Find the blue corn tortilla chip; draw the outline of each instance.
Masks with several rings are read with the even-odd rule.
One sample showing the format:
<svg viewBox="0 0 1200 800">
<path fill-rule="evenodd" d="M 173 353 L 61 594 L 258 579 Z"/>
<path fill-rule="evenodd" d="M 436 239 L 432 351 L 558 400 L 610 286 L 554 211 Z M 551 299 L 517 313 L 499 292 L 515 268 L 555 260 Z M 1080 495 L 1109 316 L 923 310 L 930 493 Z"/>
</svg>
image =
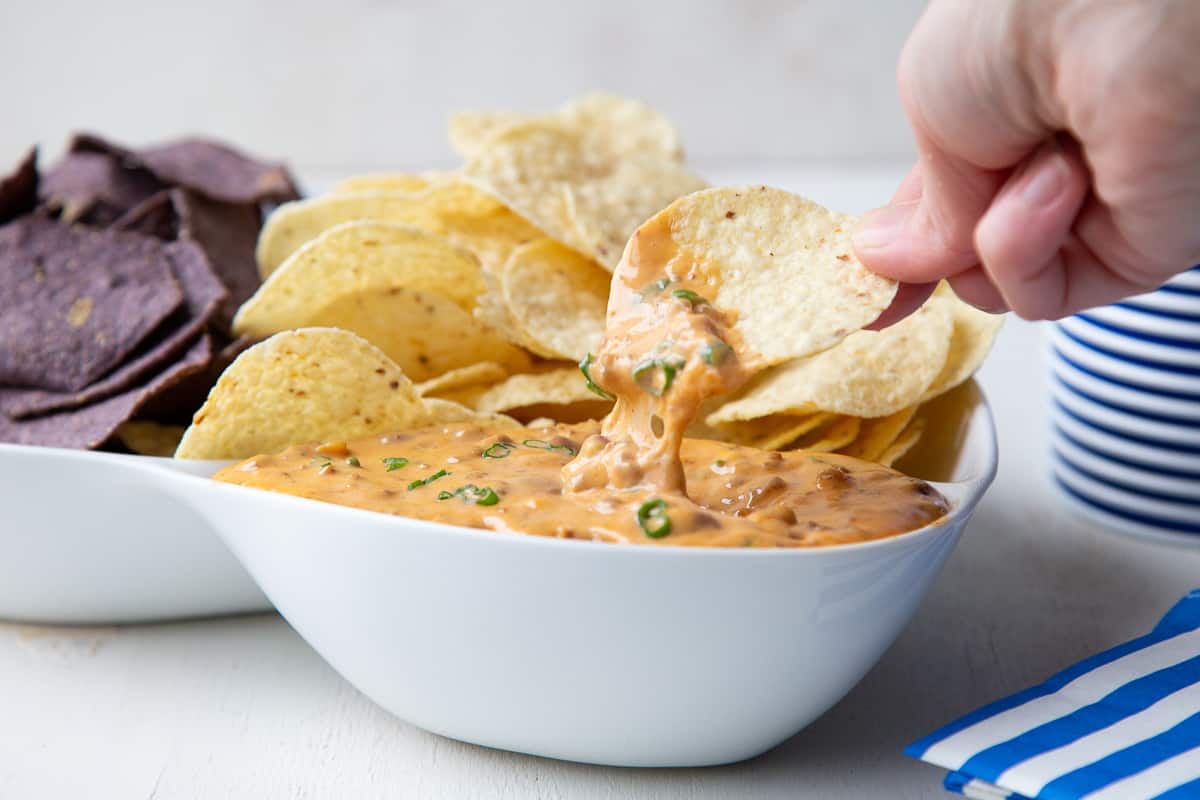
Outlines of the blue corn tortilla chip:
<svg viewBox="0 0 1200 800">
<path fill-rule="evenodd" d="M 98 153 L 116 157 L 126 168 L 145 170 L 166 185 L 183 188 L 217 201 L 239 204 L 279 203 L 298 199 L 299 192 L 292 176 L 284 164 L 264 161 L 250 157 L 227 145 L 203 138 L 189 138 L 140 149 L 127 148 L 92 134 L 76 134 L 68 148 L 73 153 Z"/>
<path fill-rule="evenodd" d="M 179 236 L 180 222 L 173 197 L 177 190 L 165 190 L 153 195 L 124 213 L 110 225 L 115 229 L 156 237 L 168 242 L 176 240 Z"/>
<path fill-rule="evenodd" d="M 212 356 L 211 343 L 206 335 L 190 346 L 181 358 L 143 384 L 92 404 L 52 414 L 21 420 L 13 420 L 4 412 L 12 390 L 0 388 L 0 442 L 80 449 L 94 449 L 109 440 L 121 424 L 131 418 L 154 396 L 169 389 L 189 376 L 204 370 Z"/>
<path fill-rule="evenodd" d="M 215 315 L 228 294 L 212 270 L 203 251 L 195 243 L 180 241 L 165 245 L 164 250 L 173 273 L 184 293 L 184 306 L 174 314 L 124 363 L 106 376 L 79 391 L 71 392 L 54 392 L 38 389 L 9 391 L 5 410 L 11 418 L 21 419 L 88 404 L 123 391 L 168 365 L 205 327 Z"/>
<path fill-rule="evenodd" d="M 203 249 L 213 270 L 228 290 L 228 296 L 222 303 L 213 321 L 214 329 L 227 336 L 236 310 L 257 290 L 261 282 L 255 258 L 255 248 L 262 221 L 260 210 L 256 204 L 237 204 L 216 202 L 183 189 L 174 189 L 156 195 L 128 212 L 114 223 L 112 227 L 153 235 L 168 241 L 178 239 L 193 242 Z"/>
<path fill-rule="evenodd" d="M 65 222 L 81 222 L 98 226 L 108 225 L 125 213 L 163 189 L 164 185 L 146 170 L 128 166 L 114 153 L 79 151 L 68 153 L 47 171 L 40 182 L 39 195 L 42 206 Z"/>
<path fill-rule="evenodd" d="M 214 350 L 211 360 L 203 370 L 190 375 L 163 391 L 155 393 L 137 412 L 136 419 L 171 424 L 189 425 L 196 411 L 202 406 L 210 391 L 226 368 L 245 350 L 258 341 L 242 336 L 218 349 L 214 336 Z"/>
<path fill-rule="evenodd" d="M 0 176 L 0 224 L 30 212 L 36 207 L 39 176 L 37 169 L 37 148 L 33 147 L 27 152 L 10 174 Z"/>
<path fill-rule="evenodd" d="M 256 204 L 217 203 L 191 193 L 183 193 L 184 200 L 181 204 L 181 225 L 179 235 L 181 240 L 193 242 L 203 249 L 213 269 L 228 291 L 228 297 L 220 306 L 213 320 L 214 327 L 225 335 L 230 332 L 232 320 L 238 309 L 259 287 L 261 280 L 255 257 L 255 249 L 263 218 Z"/>
<path fill-rule="evenodd" d="M 35 215 L 22 218 L 0 227 L 0 385 L 67 391 L 80 390 L 119 365 L 183 303 L 184 298 L 160 240 L 137 234 L 71 225 Z"/>
</svg>

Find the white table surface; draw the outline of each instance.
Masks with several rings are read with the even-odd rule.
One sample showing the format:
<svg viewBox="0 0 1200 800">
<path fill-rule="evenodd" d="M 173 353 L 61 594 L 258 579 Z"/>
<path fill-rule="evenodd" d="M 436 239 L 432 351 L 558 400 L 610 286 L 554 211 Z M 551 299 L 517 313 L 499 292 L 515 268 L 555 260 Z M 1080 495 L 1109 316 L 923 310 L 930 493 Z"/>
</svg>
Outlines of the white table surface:
<svg viewBox="0 0 1200 800">
<path fill-rule="evenodd" d="M 979 705 L 1035 683 L 1074 661 L 1142 633 L 1181 595 L 1200 584 L 1200 552 L 1133 540 L 1098 529 L 1059 505 L 1047 479 L 1041 328 L 1013 319 L 1006 325 L 980 379 L 996 413 L 1001 444 L 1000 476 L 910 627 L 856 689 L 812 726 L 765 756 L 741 764 L 706 769 L 640 770 L 585 766 L 495 751 L 430 735 L 385 713 L 350 687 L 275 614 L 125 627 L 73 629 L 0 624 L 0 800 L 40 798 L 476 798 L 926 798 L 942 796 L 940 771 L 902 756 L 903 745 Z M 839 207 L 860 208 L 883 201 L 898 172 L 893 168 L 775 171 L 773 180 Z M 708 171 L 716 181 L 753 175 L 742 169 Z"/>
</svg>

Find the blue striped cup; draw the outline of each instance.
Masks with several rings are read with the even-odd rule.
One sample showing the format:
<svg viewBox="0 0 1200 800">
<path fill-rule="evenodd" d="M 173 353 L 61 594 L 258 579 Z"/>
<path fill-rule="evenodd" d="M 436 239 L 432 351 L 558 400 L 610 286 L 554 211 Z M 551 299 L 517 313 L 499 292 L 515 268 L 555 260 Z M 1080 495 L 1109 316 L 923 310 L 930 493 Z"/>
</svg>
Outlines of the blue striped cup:
<svg viewBox="0 0 1200 800">
<path fill-rule="evenodd" d="M 1065 501 L 1089 519 L 1120 532 L 1170 542 L 1200 545 L 1200 270 L 1200 266 L 1176 277 L 1156 291 L 1103 308 L 1090 310 L 1053 324 L 1049 338 L 1051 443 L 1053 476 Z"/>
</svg>

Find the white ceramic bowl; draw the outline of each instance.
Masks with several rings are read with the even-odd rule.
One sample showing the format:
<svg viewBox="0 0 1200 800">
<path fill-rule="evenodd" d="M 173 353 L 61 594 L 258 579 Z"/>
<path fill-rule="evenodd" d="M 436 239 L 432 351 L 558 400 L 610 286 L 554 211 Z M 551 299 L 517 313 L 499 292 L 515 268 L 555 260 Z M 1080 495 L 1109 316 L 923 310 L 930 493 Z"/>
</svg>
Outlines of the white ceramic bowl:
<svg viewBox="0 0 1200 800">
<path fill-rule="evenodd" d="M 588 543 L 475 530 L 369 512 L 226 484 L 146 465 L 146 480 L 208 520 L 295 629 L 355 687 L 400 718 L 452 738 L 504 749 L 575 761 L 628 766 L 694 766 L 738 761 L 766 751 L 808 725 L 854 686 L 907 624 L 995 473 L 997 455 L 990 412 L 981 400 L 970 413 L 949 483 L 936 484 L 954 505 L 951 515 L 934 525 L 904 535 L 850 546 L 789 550 L 696 549 Z"/>
<path fill-rule="evenodd" d="M 208 524 L 187 506 L 154 489 L 154 474 L 176 471 L 207 476 L 215 469 L 213 462 L 176 462 L 169 459 L 0 444 L 0 545 L 6 555 L 0 561 L 0 618 L 41 623 L 123 623 L 270 609 L 270 604 Z"/>
</svg>

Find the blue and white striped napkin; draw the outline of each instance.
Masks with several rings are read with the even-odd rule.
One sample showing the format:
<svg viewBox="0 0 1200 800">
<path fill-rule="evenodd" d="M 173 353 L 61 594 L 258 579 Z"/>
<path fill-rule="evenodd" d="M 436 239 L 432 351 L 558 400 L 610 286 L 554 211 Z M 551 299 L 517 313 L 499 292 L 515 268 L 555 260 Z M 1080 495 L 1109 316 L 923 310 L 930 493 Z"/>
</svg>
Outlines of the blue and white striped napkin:
<svg viewBox="0 0 1200 800">
<path fill-rule="evenodd" d="M 1087 659 L 1059 673 L 1042 684 L 993 703 L 908 746 L 905 753 L 950 770 L 945 788 L 979 800 L 1033 799 L 1042 800 L 1168 800 L 1200 799 L 1200 588 L 1185 596 L 1148 634 Z"/>
</svg>

